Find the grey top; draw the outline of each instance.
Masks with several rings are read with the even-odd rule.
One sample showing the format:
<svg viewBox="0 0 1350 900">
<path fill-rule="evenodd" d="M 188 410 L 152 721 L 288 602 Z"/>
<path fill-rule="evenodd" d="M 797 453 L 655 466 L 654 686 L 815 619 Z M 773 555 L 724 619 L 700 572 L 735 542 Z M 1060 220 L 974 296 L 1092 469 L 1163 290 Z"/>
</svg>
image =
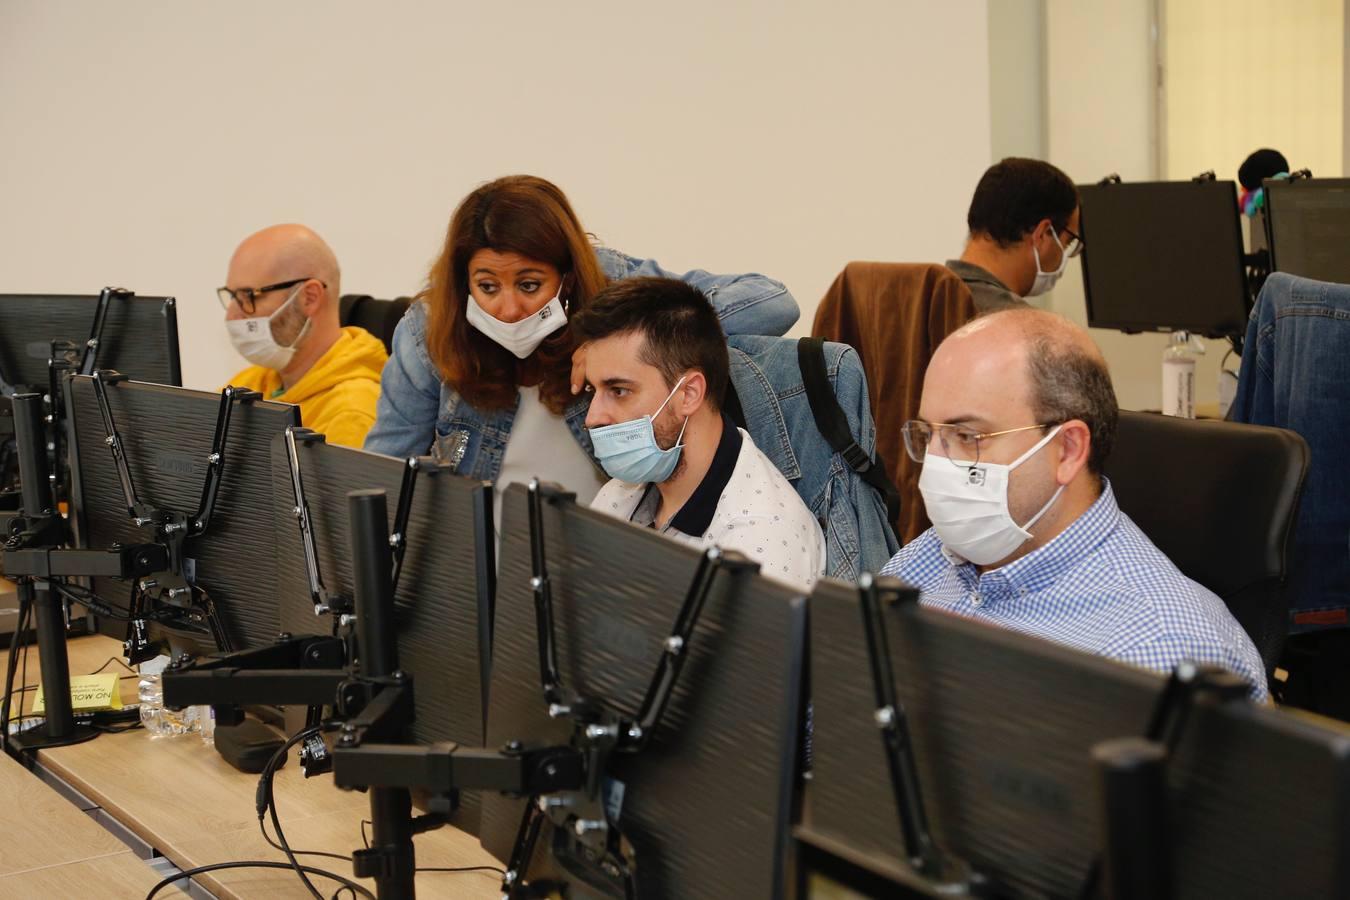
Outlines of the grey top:
<svg viewBox="0 0 1350 900">
<path fill-rule="evenodd" d="M 1013 292 L 995 276 L 980 266 L 960 260 L 949 260 L 944 265 L 964 281 L 971 291 L 977 313 L 982 313 L 1019 306 L 1028 306 L 1025 300 Z"/>
</svg>

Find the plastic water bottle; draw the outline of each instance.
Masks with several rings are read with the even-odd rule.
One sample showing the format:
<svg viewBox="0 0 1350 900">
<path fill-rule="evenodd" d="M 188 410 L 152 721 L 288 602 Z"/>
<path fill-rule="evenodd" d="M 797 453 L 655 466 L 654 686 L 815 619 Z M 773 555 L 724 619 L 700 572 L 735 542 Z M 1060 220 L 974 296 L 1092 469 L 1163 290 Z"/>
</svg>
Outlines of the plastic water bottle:
<svg viewBox="0 0 1350 900">
<path fill-rule="evenodd" d="M 1195 371 L 1198 357 L 1204 354 L 1204 345 L 1185 331 L 1172 332 L 1168 347 L 1164 351 L 1162 361 L 1162 412 L 1166 415 L 1187 418 L 1195 418 Z"/>
<path fill-rule="evenodd" d="M 192 711 L 195 713 L 203 743 L 210 747 L 214 747 L 215 717 L 213 708 L 208 705 L 192 707 Z"/>
<path fill-rule="evenodd" d="M 166 709 L 163 704 L 162 674 L 171 660 L 168 656 L 162 655 L 141 664 L 138 691 L 140 719 L 145 729 L 152 738 L 175 736 L 196 731 L 198 727 L 198 718 L 193 708 L 178 711 Z"/>
<path fill-rule="evenodd" d="M 162 689 L 160 678 L 169 661 L 168 657 L 163 655 L 141 663 L 138 687 L 139 713 L 141 722 L 147 733 L 154 737 L 162 736 L 164 729 L 162 718 L 163 707 L 162 700 Z"/>
</svg>

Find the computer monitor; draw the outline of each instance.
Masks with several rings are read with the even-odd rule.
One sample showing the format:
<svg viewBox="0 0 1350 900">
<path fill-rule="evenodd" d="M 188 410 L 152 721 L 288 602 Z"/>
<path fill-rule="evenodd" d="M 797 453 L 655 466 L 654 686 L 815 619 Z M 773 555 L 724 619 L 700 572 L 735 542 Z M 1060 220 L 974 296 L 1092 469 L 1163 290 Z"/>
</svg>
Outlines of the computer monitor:
<svg viewBox="0 0 1350 900">
<path fill-rule="evenodd" d="M 924 802 L 938 844 L 1012 896 L 1075 896 L 1102 843 L 1100 803 L 1091 747 L 1104 740 L 1143 735 L 1165 678 L 1017 633 L 932 610 L 903 599 L 883 611 L 898 695 L 909 717 Z M 1177 898 L 1303 896 L 1346 896 L 1350 886 L 1346 849 L 1350 834 L 1350 729 L 1324 720 L 1310 721 L 1275 709 L 1241 702 L 1193 707 L 1169 770 L 1169 820 Z M 880 857 L 892 871 L 905 869 L 898 817 L 874 713 L 872 684 L 856 587 L 825 580 L 811 598 L 811 665 L 814 708 L 814 769 L 801 836 L 825 846 L 846 847 L 856 863 Z"/>
<path fill-rule="evenodd" d="M 399 667 L 412 676 L 415 712 L 410 738 L 418 743 L 453 742 L 470 746 L 483 746 L 485 691 L 490 655 L 493 579 L 492 499 L 490 483 L 465 478 L 423 459 L 414 486 L 406 533 L 406 549 L 395 595 Z M 319 573 L 326 591 L 352 598 L 355 590 L 347 493 L 358 489 L 383 489 L 387 494 L 392 530 L 407 461 L 302 438 L 294 442 L 311 523 Z M 317 616 L 310 593 L 285 440 L 279 437 L 272 446 L 273 487 L 270 502 L 275 514 L 282 630 L 296 635 L 330 633 L 331 615 Z M 479 806 L 475 792 L 463 792 L 453 825 L 477 834 Z"/>
<path fill-rule="evenodd" d="M 1085 243 L 1082 264 L 1089 326 L 1131 332 L 1184 330 L 1211 337 L 1241 335 L 1245 330 L 1248 305 L 1242 240 L 1234 183 L 1227 181 L 1080 184 L 1081 233 Z"/>
<path fill-rule="evenodd" d="M 614 755 L 605 797 L 618 808 L 618 826 L 635 847 L 638 897 L 742 898 L 783 896 L 782 877 L 798 729 L 805 603 L 793 590 L 746 570 L 718 573 L 687 648 L 689 656 L 653 742 L 638 753 Z M 551 584 L 559 668 L 566 689 L 600 701 L 629 717 L 637 712 L 700 561 L 699 551 L 653 532 L 566 501 L 543 503 L 545 554 Z M 505 491 L 487 746 L 499 747 L 512 739 L 540 747 L 569 740 L 571 724 L 549 717 L 541 688 L 526 487 L 516 484 Z M 484 797 L 483 844 L 501 859 L 507 858 L 521 820 L 522 801 L 494 795 Z M 573 878 L 541 836 L 528 876 L 563 873 L 574 899 L 608 895 Z"/>
<path fill-rule="evenodd" d="M 299 408 L 290 404 L 257 400 L 234 404 L 225 451 L 223 472 L 212 520 L 205 534 L 187 539 L 185 549 L 194 582 L 208 593 L 221 615 L 235 650 L 259 647 L 275 641 L 280 629 L 278 560 L 271 457 L 271 440 L 299 421 Z M 220 408 L 219 394 L 127 380 L 107 386 L 108 402 L 125 451 L 128 469 L 140 500 L 158 509 L 190 514 L 198 509 Z M 73 524 L 77 546 L 91 548 L 153 542 L 154 533 L 131 522 L 91 377 L 71 376 L 65 385 L 72 461 Z M 195 653 L 216 652 L 215 642 L 206 630 L 154 628 L 155 640 Z M 94 578 L 92 587 L 97 595 L 125 606 L 132 586 L 114 579 Z M 125 624 L 102 619 L 98 630 L 122 638 Z"/>
<path fill-rule="evenodd" d="M 52 355 L 52 341 L 66 341 L 81 349 L 73 355 L 77 361 L 92 333 L 100 296 L 24 294 L 0 294 L 0 380 L 17 389 L 29 389 L 44 393 L 48 390 L 48 362 Z M 143 297 L 115 292 L 110 298 L 97 355 L 97 368 L 116 370 L 136 380 L 172 385 L 182 384 L 175 299 L 171 297 Z"/>
<path fill-rule="evenodd" d="M 1316 280 L 1350 285 L 1350 179 L 1308 179 L 1264 181 L 1266 224 L 1272 271 L 1279 271 Z"/>
</svg>

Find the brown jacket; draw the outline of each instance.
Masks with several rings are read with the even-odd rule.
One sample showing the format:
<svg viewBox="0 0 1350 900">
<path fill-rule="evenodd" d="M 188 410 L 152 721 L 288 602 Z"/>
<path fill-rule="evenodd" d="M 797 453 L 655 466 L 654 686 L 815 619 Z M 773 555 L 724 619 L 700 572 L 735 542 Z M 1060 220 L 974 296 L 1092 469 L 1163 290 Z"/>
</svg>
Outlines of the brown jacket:
<svg viewBox="0 0 1350 900">
<path fill-rule="evenodd" d="M 902 543 L 910 541 L 930 526 L 917 485 L 921 466 L 907 457 L 900 429 L 906 420 L 917 418 L 927 364 L 937 346 L 946 336 L 976 316 L 970 288 L 943 265 L 866 262 L 851 262 L 840 273 L 818 307 L 811 334 L 854 346 L 859 355 L 868 380 L 869 396 L 876 425 L 876 446 L 901 497 L 900 519 L 893 524 Z"/>
</svg>

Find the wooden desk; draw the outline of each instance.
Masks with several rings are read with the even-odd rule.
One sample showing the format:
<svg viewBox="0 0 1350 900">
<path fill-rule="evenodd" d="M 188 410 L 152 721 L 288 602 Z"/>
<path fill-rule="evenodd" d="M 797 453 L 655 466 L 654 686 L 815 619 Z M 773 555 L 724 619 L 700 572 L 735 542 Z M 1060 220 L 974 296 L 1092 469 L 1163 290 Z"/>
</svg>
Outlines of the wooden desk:
<svg viewBox="0 0 1350 900">
<path fill-rule="evenodd" d="M 268 846 L 259 831 L 254 802 L 257 777 L 235 771 L 195 735 L 154 739 L 140 730 L 121 734 L 106 734 L 84 744 L 39 752 L 37 763 L 181 869 L 241 859 L 286 861 L 283 853 Z M 362 846 L 360 822 L 370 814 L 366 795 L 336 790 L 329 775 L 304 780 L 295 751 L 275 779 L 275 800 L 291 848 L 348 854 Z M 208 873 L 193 880 L 219 898 L 310 897 L 294 873 L 275 869 L 237 869 Z M 499 866 L 473 836 L 452 828 L 442 828 L 416 837 L 417 863 L 425 867 Z M 424 873 L 417 878 L 418 898 L 499 897 L 500 875 L 494 872 Z M 68 643 L 72 672 L 90 672 L 120 650 L 118 642 L 99 636 L 75 638 Z M 351 865 L 338 860 L 301 856 L 301 862 L 352 878 Z M 124 699 L 135 703 L 135 679 L 123 682 Z M 311 875 L 322 892 L 331 894 L 336 884 Z M 373 880 L 361 881 L 374 892 Z M 34 653 L 30 649 L 30 672 L 34 666 Z"/>
<path fill-rule="evenodd" d="M 0 897 L 60 897 L 89 895 L 91 885 L 98 885 L 99 897 L 143 897 L 161 878 L 110 833 L 16 761 L 0 753 L 0 795 L 5 798 L 4 814 L 0 815 L 6 840 L 0 843 Z"/>
</svg>

